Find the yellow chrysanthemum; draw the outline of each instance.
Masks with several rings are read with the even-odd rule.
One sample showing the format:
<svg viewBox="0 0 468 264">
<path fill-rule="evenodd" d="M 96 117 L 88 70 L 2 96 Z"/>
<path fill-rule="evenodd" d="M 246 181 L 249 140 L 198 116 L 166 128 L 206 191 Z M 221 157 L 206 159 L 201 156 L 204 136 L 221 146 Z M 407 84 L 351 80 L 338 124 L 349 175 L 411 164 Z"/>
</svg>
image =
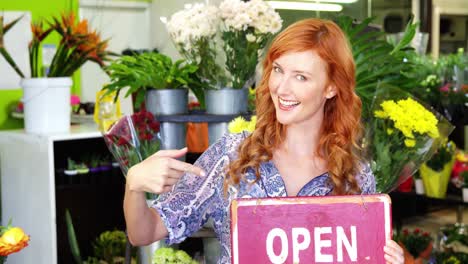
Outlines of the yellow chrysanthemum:
<svg viewBox="0 0 468 264">
<path fill-rule="evenodd" d="M 393 125 L 397 130 L 401 131 L 405 138 L 414 139 L 416 134 L 423 135 L 427 135 L 432 138 L 439 138 L 439 132 L 437 127 L 438 121 L 434 114 L 429 111 L 423 106 L 416 101 L 410 98 L 409 98 L 396 102 L 392 100 L 388 100 L 381 103 L 382 110 L 374 111 L 374 117 L 381 119 L 385 119 L 393 121 Z M 413 144 L 412 142 L 408 144 Z"/>
<path fill-rule="evenodd" d="M 254 128 L 255 130 L 256 122 L 256 116 L 252 116 L 251 120 L 250 122 L 245 120 L 243 117 L 238 117 L 231 121 L 228 126 L 228 129 L 230 133 L 240 133 L 244 131 L 253 132 Z"/>
<path fill-rule="evenodd" d="M 252 132 L 255 130 L 257 118 L 256 116 L 252 116 L 248 126 L 247 129 L 247 131 Z"/>
<path fill-rule="evenodd" d="M 15 252 L 19 251 L 28 245 L 29 239 L 30 239 L 28 235 L 26 235 L 22 229 L 18 227 L 12 227 L 5 231 L 1 237 L 0 238 L 0 256 L 7 256 Z"/>
<path fill-rule="evenodd" d="M 461 162 L 468 162 L 468 154 L 467 154 L 460 150 L 456 155 L 456 160 L 460 161 Z"/>
<path fill-rule="evenodd" d="M 410 148 L 415 146 L 416 142 L 414 139 L 406 139 L 404 140 L 405 146 Z"/>
</svg>

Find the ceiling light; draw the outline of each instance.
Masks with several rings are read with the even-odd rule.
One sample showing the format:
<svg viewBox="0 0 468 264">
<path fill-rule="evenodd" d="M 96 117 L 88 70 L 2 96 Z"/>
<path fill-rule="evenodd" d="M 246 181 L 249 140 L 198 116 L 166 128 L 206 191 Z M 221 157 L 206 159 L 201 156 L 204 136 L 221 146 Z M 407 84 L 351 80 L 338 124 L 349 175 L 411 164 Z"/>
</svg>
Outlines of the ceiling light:
<svg viewBox="0 0 468 264">
<path fill-rule="evenodd" d="M 337 12 L 341 11 L 343 8 L 341 5 L 337 4 L 322 4 L 318 3 L 302 2 L 298 2 L 276 1 L 267 1 L 268 4 L 275 9 L 296 10 L 320 11 L 324 11 Z"/>
<path fill-rule="evenodd" d="M 314 2 L 320 3 L 320 2 L 337 3 L 348 4 L 357 2 L 359 0 L 303 0 L 301 1 Z"/>
</svg>

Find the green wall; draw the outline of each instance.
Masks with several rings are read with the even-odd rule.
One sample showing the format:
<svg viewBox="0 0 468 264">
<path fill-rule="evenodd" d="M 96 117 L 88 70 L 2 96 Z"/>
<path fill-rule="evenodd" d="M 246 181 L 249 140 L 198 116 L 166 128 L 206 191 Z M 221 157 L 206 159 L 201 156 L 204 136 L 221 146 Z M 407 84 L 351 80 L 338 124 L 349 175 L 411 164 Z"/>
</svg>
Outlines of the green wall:
<svg viewBox="0 0 468 264">
<path fill-rule="evenodd" d="M 60 14 L 64 11 L 72 10 L 77 13 L 78 7 L 78 0 L 0 0 L 0 12 L 5 11 L 31 11 L 33 21 L 43 18 L 48 19 L 55 15 Z M 23 121 L 9 117 L 10 111 L 9 107 L 19 101 L 22 95 L 22 91 L 17 87 L 11 87 L 11 90 L 0 90 L 0 130 L 22 128 L 23 126 Z M 44 41 L 44 43 L 57 44 L 59 39 L 58 34 L 53 34 Z M 79 94 L 80 90 L 78 85 L 74 85 L 72 89 L 72 93 Z M 78 84 L 79 76 L 78 72 L 74 77 L 74 83 Z"/>
</svg>

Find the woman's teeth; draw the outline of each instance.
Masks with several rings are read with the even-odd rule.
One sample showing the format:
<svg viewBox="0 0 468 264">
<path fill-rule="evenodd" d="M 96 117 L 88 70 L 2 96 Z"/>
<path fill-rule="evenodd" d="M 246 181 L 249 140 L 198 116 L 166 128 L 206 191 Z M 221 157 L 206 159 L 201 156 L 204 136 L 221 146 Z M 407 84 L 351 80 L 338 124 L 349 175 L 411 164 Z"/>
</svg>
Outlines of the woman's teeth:
<svg viewBox="0 0 468 264">
<path fill-rule="evenodd" d="M 292 101 L 286 100 L 279 98 L 279 102 L 281 105 L 289 107 L 294 106 L 300 104 L 300 102 L 296 101 Z"/>
</svg>

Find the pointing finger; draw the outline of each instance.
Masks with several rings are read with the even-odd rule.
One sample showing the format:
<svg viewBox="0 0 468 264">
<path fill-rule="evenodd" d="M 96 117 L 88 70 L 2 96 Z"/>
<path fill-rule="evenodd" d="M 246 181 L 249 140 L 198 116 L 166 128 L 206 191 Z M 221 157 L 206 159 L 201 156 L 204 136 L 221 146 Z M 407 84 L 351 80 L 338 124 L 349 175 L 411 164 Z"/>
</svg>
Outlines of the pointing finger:
<svg viewBox="0 0 468 264">
<path fill-rule="evenodd" d="M 158 157 L 166 157 L 175 158 L 179 158 L 186 154 L 188 150 L 187 147 L 185 147 L 181 149 L 160 150 L 154 154 L 153 155 L 153 156 Z"/>
<path fill-rule="evenodd" d="M 171 168 L 179 171 L 188 172 L 201 176 L 206 176 L 206 173 L 200 168 L 189 163 L 188 163 L 173 159 L 172 158 L 169 162 L 169 165 Z"/>
</svg>

